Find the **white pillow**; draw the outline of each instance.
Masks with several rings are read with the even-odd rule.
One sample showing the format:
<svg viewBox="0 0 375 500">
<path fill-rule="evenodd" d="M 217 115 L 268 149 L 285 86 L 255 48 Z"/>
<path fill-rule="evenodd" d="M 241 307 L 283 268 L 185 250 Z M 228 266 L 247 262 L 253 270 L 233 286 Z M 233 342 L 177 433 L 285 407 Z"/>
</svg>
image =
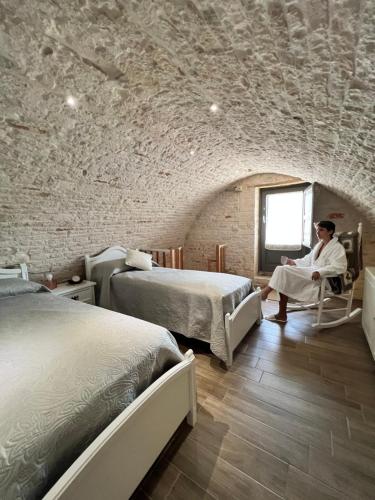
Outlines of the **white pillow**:
<svg viewBox="0 0 375 500">
<path fill-rule="evenodd" d="M 140 269 L 146 271 L 152 270 L 152 255 L 137 250 L 127 249 L 127 254 L 125 260 L 126 265 Z"/>
</svg>

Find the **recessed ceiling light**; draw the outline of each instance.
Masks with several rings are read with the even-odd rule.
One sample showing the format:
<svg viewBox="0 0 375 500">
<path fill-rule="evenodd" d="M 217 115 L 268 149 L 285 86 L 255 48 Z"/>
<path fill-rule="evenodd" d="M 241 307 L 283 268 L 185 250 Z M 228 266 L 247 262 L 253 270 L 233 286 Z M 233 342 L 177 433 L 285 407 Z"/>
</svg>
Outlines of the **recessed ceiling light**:
<svg viewBox="0 0 375 500">
<path fill-rule="evenodd" d="M 78 99 L 71 95 L 68 95 L 66 98 L 66 104 L 73 109 L 76 109 L 78 106 Z"/>
<path fill-rule="evenodd" d="M 195 155 L 195 151 L 194 150 L 190 150 L 190 155 L 193 156 Z"/>
<path fill-rule="evenodd" d="M 213 114 L 214 113 L 218 112 L 219 108 L 219 106 L 215 103 L 214 103 L 210 106 L 210 110 Z"/>
</svg>

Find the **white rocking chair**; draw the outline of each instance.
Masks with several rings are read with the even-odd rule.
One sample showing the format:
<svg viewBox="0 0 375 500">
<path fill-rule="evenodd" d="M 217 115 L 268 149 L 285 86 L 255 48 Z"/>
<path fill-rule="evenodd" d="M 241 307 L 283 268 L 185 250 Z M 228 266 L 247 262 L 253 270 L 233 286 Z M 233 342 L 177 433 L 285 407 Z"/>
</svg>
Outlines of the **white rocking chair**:
<svg viewBox="0 0 375 500">
<path fill-rule="evenodd" d="M 359 223 L 357 231 L 337 233 L 336 235 L 345 248 L 348 262 L 348 269 L 345 275 L 332 275 L 324 277 L 321 281 L 319 297 L 319 301 L 311 304 L 292 304 L 288 305 L 288 312 L 317 308 L 317 321 L 310 326 L 317 329 L 331 328 L 350 321 L 361 313 L 362 309 L 358 307 L 352 312 L 352 303 L 354 294 L 355 282 L 362 267 L 362 223 Z M 346 301 L 346 307 L 342 308 L 330 309 L 324 310 L 324 305 L 334 298 L 338 298 Z M 329 321 L 322 321 L 322 315 L 325 313 L 338 312 L 344 310 L 344 315 L 335 320 Z"/>
</svg>

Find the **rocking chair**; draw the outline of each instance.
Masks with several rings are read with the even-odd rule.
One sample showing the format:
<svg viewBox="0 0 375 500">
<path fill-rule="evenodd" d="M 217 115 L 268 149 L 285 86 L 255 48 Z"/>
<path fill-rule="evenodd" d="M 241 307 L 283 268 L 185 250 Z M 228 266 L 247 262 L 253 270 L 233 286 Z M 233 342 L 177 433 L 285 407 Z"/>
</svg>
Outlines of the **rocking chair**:
<svg viewBox="0 0 375 500">
<path fill-rule="evenodd" d="M 355 283 L 362 268 L 362 223 L 359 223 L 357 231 L 336 233 L 336 235 L 345 249 L 348 262 L 348 268 L 345 274 L 337 275 L 331 275 L 323 277 L 320 284 L 319 301 L 311 304 L 290 304 L 288 307 L 288 312 L 317 308 L 317 321 L 310 326 L 317 329 L 330 328 L 343 324 L 351 320 L 360 314 L 363 309 L 357 308 L 352 312 L 352 305 Z M 324 305 L 335 297 L 346 301 L 346 307 L 342 308 L 324 310 Z M 322 321 L 322 315 L 325 313 L 337 312 L 344 311 L 343 315 L 338 319 L 330 321 Z"/>
</svg>

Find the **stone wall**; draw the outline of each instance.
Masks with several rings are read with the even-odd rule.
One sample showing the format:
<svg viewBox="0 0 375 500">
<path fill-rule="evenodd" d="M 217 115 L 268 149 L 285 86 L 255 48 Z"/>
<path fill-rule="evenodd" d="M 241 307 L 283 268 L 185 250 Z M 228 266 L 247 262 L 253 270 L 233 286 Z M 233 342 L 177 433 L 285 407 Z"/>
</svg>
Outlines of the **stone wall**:
<svg viewBox="0 0 375 500">
<path fill-rule="evenodd" d="M 132 246 L 172 246 L 181 244 L 201 208 L 217 193 L 248 175 L 277 173 L 320 182 L 349 200 L 375 223 L 374 108 L 373 20 L 375 4 L 373 0 L 329 2 L 325 0 L 291 1 L 156 0 L 152 1 L 84 0 L 45 1 L 0 0 L 0 266 L 28 259 L 33 275 L 52 268 L 61 280 L 82 269 L 82 256 L 115 243 Z M 223 216 L 222 225 L 239 245 L 249 245 L 254 238 L 253 221 L 249 222 L 247 197 L 252 197 L 252 186 L 239 193 L 225 191 L 223 202 L 236 206 Z M 229 265 L 248 273 L 254 272 L 254 258 L 245 257 L 242 251 L 229 250 Z"/>
<path fill-rule="evenodd" d="M 197 218 L 186 237 L 185 246 L 185 266 L 201 270 L 207 270 L 207 258 L 215 258 L 215 243 L 227 244 L 226 253 L 226 267 L 229 272 L 254 277 L 257 271 L 258 206 L 259 202 L 256 187 L 282 184 L 299 181 L 296 178 L 271 174 L 261 174 L 252 176 L 230 187 L 218 194 L 214 200 L 209 203 Z"/>
<path fill-rule="evenodd" d="M 301 179 L 273 174 L 262 174 L 249 177 L 221 192 L 205 208 L 196 219 L 186 238 L 185 245 L 185 267 L 194 269 L 207 270 L 207 258 L 215 258 L 215 243 L 226 244 L 226 271 L 254 278 L 257 284 L 262 284 L 268 280 L 258 274 L 258 264 L 257 260 L 258 244 L 259 188 L 301 182 Z M 333 218 L 338 231 L 356 228 L 357 222 L 362 221 L 364 225 L 363 244 L 364 266 L 375 265 L 375 235 L 374 228 L 368 221 L 364 215 L 360 213 L 347 201 L 319 185 L 318 188 L 319 196 L 315 204 L 314 216 L 316 220 L 328 219 L 333 213 L 337 219 Z M 358 282 L 357 298 L 361 298 L 363 285 L 361 276 Z"/>
<path fill-rule="evenodd" d="M 3 191 L 0 220 L 1 237 L 0 246 L 0 266 L 7 266 L 25 262 L 29 265 L 31 279 L 39 280 L 44 272 L 51 270 L 60 282 L 75 274 L 84 275 L 83 258 L 85 254 L 94 254 L 112 245 L 137 248 L 160 248 L 181 245 L 184 239 L 184 227 L 180 222 L 180 217 L 193 219 L 193 214 L 185 213 L 183 209 L 164 217 L 158 206 L 158 199 L 149 200 L 138 193 L 126 194 L 115 186 L 98 186 L 87 180 L 76 178 L 77 186 L 72 184 L 58 191 L 53 185 L 50 190 L 44 188 L 32 189 L 26 186 L 18 186 L 17 193 Z"/>
</svg>

